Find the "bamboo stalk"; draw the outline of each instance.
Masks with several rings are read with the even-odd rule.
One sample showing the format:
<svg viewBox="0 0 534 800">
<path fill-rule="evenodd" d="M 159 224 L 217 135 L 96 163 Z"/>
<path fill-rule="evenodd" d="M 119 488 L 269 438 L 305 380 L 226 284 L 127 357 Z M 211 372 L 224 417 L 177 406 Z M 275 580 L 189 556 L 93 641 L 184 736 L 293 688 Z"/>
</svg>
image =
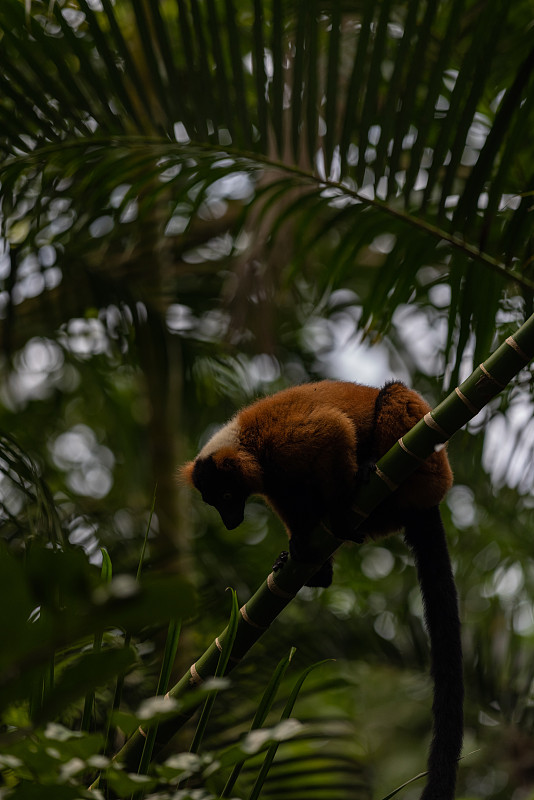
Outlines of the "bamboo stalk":
<svg viewBox="0 0 534 800">
<path fill-rule="evenodd" d="M 356 512 L 364 518 L 400 483 L 419 466 L 420 460 L 428 457 L 479 412 L 534 356 L 534 314 L 456 389 L 452 392 L 431 412 L 421 420 L 379 460 L 376 471 L 371 474 L 369 482 L 360 487 L 355 497 Z M 226 674 L 233 669 L 294 597 L 302 586 L 342 544 L 322 526 L 310 533 L 310 543 L 317 561 L 312 564 L 293 561 L 290 557 L 276 573 L 272 572 L 245 605 L 241 608 L 237 631 Z M 215 674 L 222 644 L 228 633 L 226 628 L 173 688 L 168 692 L 171 697 L 182 698 L 201 683 Z M 159 725 L 154 754 L 158 753 L 194 712 L 196 706 Z M 144 743 L 143 735 L 138 730 L 115 756 L 130 769 L 136 768 Z"/>
</svg>

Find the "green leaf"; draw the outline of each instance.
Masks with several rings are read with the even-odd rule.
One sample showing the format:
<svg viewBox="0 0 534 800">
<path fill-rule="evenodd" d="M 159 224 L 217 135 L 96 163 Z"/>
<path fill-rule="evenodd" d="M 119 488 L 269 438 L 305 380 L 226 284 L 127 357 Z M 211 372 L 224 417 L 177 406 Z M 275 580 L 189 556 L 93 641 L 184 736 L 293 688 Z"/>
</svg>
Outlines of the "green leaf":
<svg viewBox="0 0 534 800">
<path fill-rule="evenodd" d="M 168 685 L 176 654 L 180 635 L 181 623 L 173 620 L 169 626 L 157 690 L 157 696 L 163 696 L 167 691 Z M 146 739 L 139 765 L 138 772 L 143 773 L 148 772 L 148 768 L 152 758 L 157 736 L 157 724 L 151 726 L 147 733 Z"/>
<path fill-rule="evenodd" d="M 296 651 L 295 648 L 291 648 L 290 653 L 279 662 L 263 694 L 251 724 L 250 729 L 252 731 L 262 727 L 273 704 L 282 680 L 293 656 Z M 245 761 L 243 760 L 236 763 L 220 797 L 222 798 L 229 797 L 238 778 Z M 246 746 L 242 749 L 248 750 Z"/>
<path fill-rule="evenodd" d="M 259 797 L 279 746 L 279 741 L 275 736 L 275 741 L 270 745 L 255 783 L 249 797 L 249 800 L 255 800 Z M 323 660 L 312 665 L 303 671 L 295 683 L 281 715 L 281 725 L 289 720 L 298 696 L 302 688 L 304 682 L 310 673 L 315 669 L 329 660 Z"/>
<path fill-rule="evenodd" d="M 136 773 L 126 773 L 118 769 L 111 769 L 106 771 L 105 776 L 106 782 L 115 793 L 120 797 L 127 797 L 140 791 L 149 791 L 157 786 L 158 780 L 144 775 L 140 775 Z"/>
</svg>

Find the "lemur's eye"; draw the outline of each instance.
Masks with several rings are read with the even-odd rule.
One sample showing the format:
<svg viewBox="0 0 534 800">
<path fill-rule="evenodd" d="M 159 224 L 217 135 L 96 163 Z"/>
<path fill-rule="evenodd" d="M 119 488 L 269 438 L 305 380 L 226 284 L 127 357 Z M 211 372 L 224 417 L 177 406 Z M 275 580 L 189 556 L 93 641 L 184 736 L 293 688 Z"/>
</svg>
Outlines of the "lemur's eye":
<svg viewBox="0 0 534 800">
<path fill-rule="evenodd" d="M 229 492 L 224 492 L 222 498 L 223 500 L 227 502 L 232 500 L 232 494 Z"/>
</svg>

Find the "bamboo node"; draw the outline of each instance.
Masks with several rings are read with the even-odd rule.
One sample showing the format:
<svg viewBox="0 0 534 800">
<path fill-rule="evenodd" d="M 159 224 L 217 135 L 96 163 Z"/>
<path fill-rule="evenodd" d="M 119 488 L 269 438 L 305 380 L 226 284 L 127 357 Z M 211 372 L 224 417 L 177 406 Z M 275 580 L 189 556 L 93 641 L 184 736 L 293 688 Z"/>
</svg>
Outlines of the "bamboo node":
<svg viewBox="0 0 534 800">
<path fill-rule="evenodd" d="M 192 664 L 190 668 L 190 683 L 193 685 L 200 685 L 203 681 L 202 677 L 201 677 L 196 668 L 196 664 Z"/>
<path fill-rule="evenodd" d="M 147 733 L 143 730 L 141 726 L 139 726 L 138 729 L 139 733 L 146 739 L 147 737 Z"/>
<path fill-rule="evenodd" d="M 399 437 L 398 443 L 400 446 L 408 455 L 416 460 L 421 463 L 424 463 L 425 459 L 419 456 L 410 450 L 405 444 L 403 440 L 403 437 Z"/>
<path fill-rule="evenodd" d="M 489 372 L 483 363 L 478 366 L 483 373 L 486 378 L 492 382 L 501 389 L 505 388 L 506 384 L 499 381 Z"/>
<path fill-rule="evenodd" d="M 267 630 L 268 627 L 262 626 L 253 621 L 248 615 L 246 609 L 245 605 L 240 608 L 240 613 L 245 622 L 250 625 L 250 626 L 260 630 Z"/>
<path fill-rule="evenodd" d="M 354 504 L 350 506 L 352 511 L 353 511 L 364 519 L 367 519 L 369 516 L 369 512 L 367 512 L 363 510 L 358 506 Z"/>
<path fill-rule="evenodd" d="M 272 571 L 267 578 L 267 586 L 270 592 L 275 595 L 283 599 L 292 599 L 296 595 L 293 593 L 289 593 L 283 590 L 276 584 L 275 577 Z"/>
<path fill-rule="evenodd" d="M 530 357 L 522 350 L 513 337 L 514 336 L 509 336 L 504 342 L 513 349 L 526 363 L 530 361 Z"/>
<path fill-rule="evenodd" d="M 450 439 L 450 434 L 445 431 L 435 420 L 430 412 L 428 412 L 424 415 L 423 419 L 426 425 L 433 430 L 441 435 L 445 439 Z"/>
<path fill-rule="evenodd" d="M 222 648 L 223 646 L 221 642 L 219 637 L 216 637 L 214 641 L 215 644 L 220 653 L 221 651 L 222 653 Z M 242 659 L 239 657 L 234 656 L 230 654 L 229 659 L 231 661 L 236 664 L 240 663 Z"/>
<path fill-rule="evenodd" d="M 454 391 L 459 398 L 469 410 L 473 415 L 478 414 L 481 409 L 473 404 L 460 390 L 457 386 Z"/>
<path fill-rule="evenodd" d="M 397 490 L 398 484 L 393 481 L 383 472 L 376 466 L 376 473 L 379 478 L 386 484 L 391 491 Z"/>
</svg>

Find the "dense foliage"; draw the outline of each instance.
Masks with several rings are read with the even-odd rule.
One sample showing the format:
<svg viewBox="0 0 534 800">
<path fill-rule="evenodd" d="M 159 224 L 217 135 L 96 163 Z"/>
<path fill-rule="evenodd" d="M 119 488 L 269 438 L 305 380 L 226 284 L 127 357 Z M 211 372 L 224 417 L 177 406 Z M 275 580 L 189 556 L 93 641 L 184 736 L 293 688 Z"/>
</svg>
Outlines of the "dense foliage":
<svg viewBox="0 0 534 800">
<path fill-rule="evenodd" d="M 294 0 L 2 0 L 0 7 L 0 345 L 0 575 L 2 651 L 0 658 L 0 798 L 80 798 L 127 733 L 163 712 L 159 703 L 142 705 L 158 691 L 158 675 L 178 617 L 183 622 L 173 679 L 178 678 L 225 624 L 230 612 L 229 585 L 243 602 L 263 579 L 286 539 L 280 524 L 260 502 L 250 502 L 244 526 L 228 534 L 212 512 L 176 486 L 174 471 L 239 406 L 259 394 L 324 375 L 378 384 L 392 377 L 404 379 L 434 403 L 532 312 L 533 15 L 530 0 Z M 423 768 L 430 721 L 427 647 L 414 571 L 401 538 L 342 550 L 331 589 L 302 591 L 218 696 L 198 754 L 188 754 L 195 727 L 184 729 L 167 764 L 155 766 L 146 784 L 112 765 L 104 789 L 109 796 L 219 797 L 234 764 L 274 740 L 284 740 L 261 796 L 352 798 L 382 797 Z M 531 568 L 533 457 L 532 373 L 528 369 L 450 444 L 456 483 L 444 507 L 462 605 L 467 687 L 466 755 L 460 767 L 459 797 L 523 800 L 534 795 L 532 685 L 534 572 Z M 331 658 L 307 678 L 293 711 L 305 728 L 278 728 L 283 701 L 269 705 L 270 739 L 242 742 L 278 663 L 285 664 L 278 697 L 286 697 L 303 669 Z M 242 769 L 232 795 L 249 798 L 260 766 L 256 755 Z"/>
</svg>

